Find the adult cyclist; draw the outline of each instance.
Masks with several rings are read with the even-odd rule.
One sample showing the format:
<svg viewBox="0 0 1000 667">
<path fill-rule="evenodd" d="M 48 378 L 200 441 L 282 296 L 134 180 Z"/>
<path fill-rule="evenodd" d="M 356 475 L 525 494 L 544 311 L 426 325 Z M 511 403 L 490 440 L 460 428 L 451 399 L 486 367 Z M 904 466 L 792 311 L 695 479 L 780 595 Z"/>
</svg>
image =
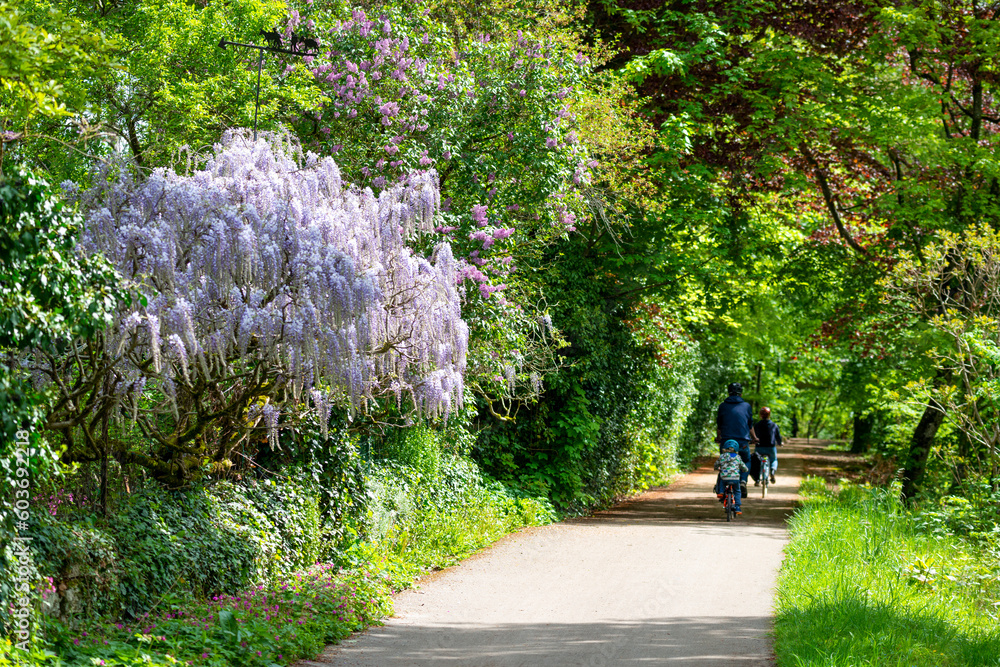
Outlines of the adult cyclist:
<svg viewBox="0 0 1000 667">
<path fill-rule="evenodd" d="M 755 449 L 757 454 L 768 456 L 770 471 L 761 471 L 761 474 L 769 474 L 771 484 L 775 482 L 775 473 L 778 467 L 777 454 L 777 447 L 782 445 L 782 439 L 779 428 L 770 418 L 771 410 L 767 406 L 759 408 L 760 419 L 753 428 L 758 439 Z"/>
<path fill-rule="evenodd" d="M 720 445 L 720 455 L 722 451 L 722 444 L 729 440 L 735 440 L 738 444 L 738 455 L 745 464 L 749 465 L 750 459 L 750 443 L 758 441 L 754 431 L 754 416 L 752 406 L 742 398 L 742 384 L 735 382 L 727 386 L 728 396 L 719 406 L 717 412 L 717 433 L 716 440 Z M 745 489 L 748 476 L 748 472 L 740 472 L 741 489 Z"/>
</svg>

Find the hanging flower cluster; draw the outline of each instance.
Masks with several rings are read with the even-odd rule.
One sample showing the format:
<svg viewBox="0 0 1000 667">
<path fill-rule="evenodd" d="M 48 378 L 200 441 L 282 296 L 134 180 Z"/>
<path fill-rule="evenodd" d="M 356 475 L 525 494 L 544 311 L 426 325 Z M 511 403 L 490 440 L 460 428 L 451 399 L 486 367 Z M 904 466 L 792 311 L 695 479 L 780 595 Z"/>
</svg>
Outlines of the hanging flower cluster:
<svg viewBox="0 0 1000 667">
<path fill-rule="evenodd" d="M 115 387 L 136 418 L 145 409 L 171 414 L 180 440 L 192 429 L 232 440 L 251 423 L 266 427 L 273 443 L 282 412 L 295 413 L 311 402 L 325 424 L 332 404 L 359 410 L 378 395 L 391 395 L 422 414 L 445 416 L 461 404 L 468 334 L 454 280 L 457 267 L 447 242 L 436 245 L 430 260 L 413 252 L 406 244 L 407 236 L 433 231 L 439 196 L 434 172 L 420 172 L 377 195 L 345 184 L 333 159 L 298 155 L 277 136 L 252 142 L 244 132 L 229 132 L 202 169 L 184 176 L 162 168 L 141 182 L 125 174 L 81 196 L 88 213 L 84 243 L 89 251 L 102 252 L 139 293 L 106 336 L 107 357 L 115 362 Z"/>
</svg>

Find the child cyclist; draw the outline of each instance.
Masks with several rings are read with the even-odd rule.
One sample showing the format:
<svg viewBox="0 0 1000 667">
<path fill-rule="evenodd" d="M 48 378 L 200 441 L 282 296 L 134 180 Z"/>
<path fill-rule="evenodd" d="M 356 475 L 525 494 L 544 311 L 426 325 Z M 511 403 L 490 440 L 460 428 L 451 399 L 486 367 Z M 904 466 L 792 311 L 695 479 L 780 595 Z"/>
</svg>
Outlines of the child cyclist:
<svg viewBox="0 0 1000 667">
<path fill-rule="evenodd" d="M 724 442 L 722 448 L 723 452 L 714 465 L 714 469 L 720 471 L 720 481 L 717 491 L 720 499 L 724 499 L 725 486 L 730 486 L 734 487 L 735 508 L 736 514 L 741 514 L 741 504 L 740 473 L 748 471 L 747 466 L 737 454 L 739 443 L 731 439 Z"/>
</svg>

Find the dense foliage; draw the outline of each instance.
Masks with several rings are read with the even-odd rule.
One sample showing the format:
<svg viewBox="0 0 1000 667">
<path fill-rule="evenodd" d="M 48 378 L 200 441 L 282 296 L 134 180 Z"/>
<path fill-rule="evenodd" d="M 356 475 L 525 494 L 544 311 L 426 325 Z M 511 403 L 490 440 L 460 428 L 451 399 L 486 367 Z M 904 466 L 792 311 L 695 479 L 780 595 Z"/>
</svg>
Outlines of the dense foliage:
<svg viewBox="0 0 1000 667">
<path fill-rule="evenodd" d="M 65 492 L 61 485 L 51 485 L 39 504 L 45 510 L 32 523 L 42 611 L 39 639 L 25 664 L 56 664 L 55 655 L 72 664 L 91 664 L 93 658 L 125 666 L 145 654 L 165 664 L 184 656 L 201 664 L 274 664 L 313 656 L 327 643 L 336 642 L 388 612 L 387 594 L 427 569 L 443 567 L 514 529 L 550 522 L 554 514 L 548 500 L 530 497 L 484 477 L 473 462 L 446 449 L 441 437 L 430 429 L 399 430 L 365 460 L 356 441 L 340 432 L 337 442 L 325 439 L 318 429 L 308 430 L 298 444 L 283 434 L 283 447 L 296 451 L 299 461 L 276 474 L 265 471 L 173 492 L 155 484 L 142 491 L 114 496 L 113 510 L 105 519 L 95 512 L 97 499 Z M 341 481 L 334 499 L 317 480 L 317 469 L 305 463 L 325 448 L 327 465 L 321 479 Z M 0 643 L 0 657 L 17 657 L 9 645 Z"/>
<path fill-rule="evenodd" d="M 399 564 L 397 582 L 551 512 L 582 512 L 655 484 L 713 445 L 713 415 L 728 382 L 740 381 L 754 407 L 767 404 L 786 435 L 845 438 L 903 472 L 903 495 L 927 500 L 997 485 L 997 229 L 1000 224 L 1000 125 L 993 60 L 1000 33 L 998 7 L 936 0 L 794 3 L 714 1 L 677 5 L 615 0 L 441 2 L 96 2 L 22 0 L 0 6 L 0 161 L 10 176 L 0 184 L 0 335 L 4 454 L 17 427 L 32 426 L 31 511 L 72 495 L 77 512 L 25 527 L 51 537 L 38 551 L 37 571 L 51 577 L 68 555 L 101 565 L 92 613 L 134 617 L 194 559 L 238 562 L 183 581 L 186 600 L 270 584 L 317 558 L 350 566 L 379 557 Z M 262 480 L 274 478 L 297 509 L 285 512 Z M 182 547 L 171 536 L 195 528 L 213 537 Z M 272 44 L 266 54 L 219 41 Z M 161 534 L 142 547 L 129 530 Z M 252 539 L 228 529 L 241 522 L 256 528 Z M 219 616 L 218 639 L 234 631 Z M 257 117 L 263 139 L 245 130 Z"/>
</svg>

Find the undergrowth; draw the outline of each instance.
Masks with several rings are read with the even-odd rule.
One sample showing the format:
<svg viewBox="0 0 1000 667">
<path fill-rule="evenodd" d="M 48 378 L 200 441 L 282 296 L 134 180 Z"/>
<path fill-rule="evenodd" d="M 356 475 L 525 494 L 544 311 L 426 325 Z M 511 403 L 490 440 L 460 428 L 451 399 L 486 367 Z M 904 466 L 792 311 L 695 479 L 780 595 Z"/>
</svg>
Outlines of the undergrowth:
<svg viewBox="0 0 1000 667">
<path fill-rule="evenodd" d="M 91 564 L 94 570 L 128 569 L 114 565 L 117 559 L 150 552 L 140 571 L 108 578 L 121 597 L 144 603 L 140 614 L 128 603 L 113 606 L 124 612 L 113 616 L 91 605 L 91 613 L 60 620 L 38 613 L 35 618 L 34 642 L 27 653 L 13 648 L 10 639 L 0 639 L 0 665 L 184 665 L 270 667 L 313 657 L 322 649 L 392 613 L 391 592 L 410 585 L 416 574 L 448 566 L 521 526 L 546 524 L 556 517 L 547 500 L 528 497 L 483 476 L 472 461 L 448 452 L 441 452 L 432 459 L 402 463 L 388 460 L 370 462 L 365 475 L 366 517 L 356 525 L 344 527 L 345 539 L 338 545 L 328 544 L 316 554 L 314 538 L 297 545 L 287 534 L 306 525 L 297 515 L 272 530 L 278 548 L 257 549 L 247 563 L 262 562 L 252 568 L 225 550 L 213 555 L 192 550 L 214 524 L 232 522 L 215 498 L 241 493 L 231 484 L 191 494 L 211 511 L 152 522 L 131 522 L 126 543 L 116 545 L 113 534 L 96 529 L 93 521 L 77 523 L 50 521 L 51 546 L 46 555 L 54 563 L 52 554 L 73 555 L 64 543 L 90 554 L 94 543 L 102 545 L 101 558 Z M 274 497 L 294 497 L 299 505 L 313 509 L 301 514 L 316 522 L 316 499 L 303 496 L 296 484 L 297 497 L 287 490 L 274 491 Z M 196 561 L 217 556 L 210 571 L 224 573 L 228 561 L 234 579 L 207 579 Z M 167 587 L 182 566 L 187 569 L 184 578 L 201 582 L 197 587 Z M 219 549 L 240 543 L 212 532 Z M 42 585 L 50 586 L 58 571 L 47 572 L 41 562 Z M 321 559 L 310 567 L 295 566 L 304 556 Z M 281 508 L 271 508 L 267 513 L 272 523 Z M 87 589 L 88 597 L 100 597 L 99 591 Z M 51 598 L 54 590 L 41 590 Z"/>
<path fill-rule="evenodd" d="M 775 644 L 779 667 L 852 667 L 864 665 L 910 667 L 939 667 L 1000 664 L 1000 630 L 997 623 L 1000 598 L 1000 544 L 985 518 L 974 535 L 954 531 L 940 515 L 957 502 L 951 499 L 923 509 L 906 509 L 893 491 L 858 487 L 843 483 L 838 491 L 830 489 L 823 481 L 812 478 L 803 482 L 804 505 L 790 520 L 791 537 L 779 579 L 776 604 Z"/>
</svg>

